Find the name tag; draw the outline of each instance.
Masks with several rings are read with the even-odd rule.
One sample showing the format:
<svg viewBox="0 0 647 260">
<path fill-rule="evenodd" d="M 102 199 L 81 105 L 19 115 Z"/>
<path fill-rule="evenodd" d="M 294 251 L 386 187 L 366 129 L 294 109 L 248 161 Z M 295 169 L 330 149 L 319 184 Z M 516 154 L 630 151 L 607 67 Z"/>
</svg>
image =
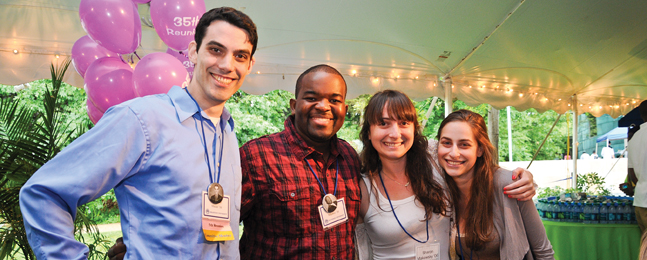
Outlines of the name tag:
<svg viewBox="0 0 647 260">
<path fill-rule="evenodd" d="M 415 248 L 415 260 L 439 260 L 440 258 L 440 244 L 438 243 L 432 243 L 430 244 L 425 244 L 417 245 Z"/>
<path fill-rule="evenodd" d="M 230 224 L 230 198 L 228 195 L 224 195 L 223 200 L 217 204 L 213 204 L 208 198 L 208 193 L 205 191 L 202 192 L 202 226 L 203 232 L 207 241 L 223 241 L 234 240 L 234 236 Z"/>
<path fill-rule="evenodd" d="M 323 228 L 325 230 L 332 228 L 347 221 L 348 221 L 348 216 L 345 205 L 344 198 L 342 198 L 337 200 L 337 207 L 334 211 L 329 213 L 325 211 L 323 205 L 318 206 L 318 209 Z"/>
</svg>

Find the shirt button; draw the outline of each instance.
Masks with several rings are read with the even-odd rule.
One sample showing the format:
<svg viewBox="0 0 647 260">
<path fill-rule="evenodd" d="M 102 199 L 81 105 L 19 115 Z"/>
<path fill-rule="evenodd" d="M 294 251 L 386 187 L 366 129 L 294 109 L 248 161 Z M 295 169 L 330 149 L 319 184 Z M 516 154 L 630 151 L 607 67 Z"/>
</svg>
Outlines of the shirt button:
<svg viewBox="0 0 647 260">
<path fill-rule="evenodd" d="M 296 196 L 295 195 L 295 193 L 293 192 L 289 195 L 292 197 Z"/>
</svg>

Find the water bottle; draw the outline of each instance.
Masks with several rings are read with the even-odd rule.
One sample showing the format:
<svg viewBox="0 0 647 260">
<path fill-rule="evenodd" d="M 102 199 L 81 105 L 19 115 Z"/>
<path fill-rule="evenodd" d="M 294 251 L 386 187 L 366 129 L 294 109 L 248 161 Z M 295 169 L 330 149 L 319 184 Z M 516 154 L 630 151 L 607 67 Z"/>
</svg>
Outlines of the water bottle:
<svg viewBox="0 0 647 260">
<path fill-rule="evenodd" d="M 554 201 L 552 205 L 553 209 L 552 210 L 552 220 L 556 222 L 559 222 L 558 216 L 560 212 L 560 210 L 558 202 Z"/>
<path fill-rule="evenodd" d="M 592 203 L 590 202 L 586 202 L 583 210 L 585 215 L 584 223 L 587 224 L 592 224 L 593 222 L 593 216 Z"/>
<path fill-rule="evenodd" d="M 616 208 L 617 202 L 613 204 L 611 204 L 609 205 L 608 212 L 608 223 L 611 224 L 617 224 L 617 206 Z"/>
<path fill-rule="evenodd" d="M 637 221 L 635 213 L 635 207 L 633 205 L 633 199 L 630 203 L 631 217 L 631 224 L 637 224 Z"/>
<path fill-rule="evenodd" d="M 623 218 L 623 224 L 629 224 L 632 222 L 632 218 L 631 216 L 633 212 L 631 211 L 631 207 L 624 202 L 623 201 L 622 205 L 624 217 Z"/>
<path fill-rule="evenodd" d="M 552 204 L 553 206 L 553 202 L 552 201 L 548 203 L 547 202 L 545 209 L 545 215 L 547 220 L 552 221 L 553 221 L 553 209 L 554 211 Z"/>
<path fill-rule="evenodd" d="M 592 203 L 591 208 L 591 224 L 598 224 L 599 222 L 599 203 Z"/>
<path fill-rule="evenodd" d="M 544 199 L 540 199 L 538 202 L 537 207 L 536 206 L 539 215 L 542 220 L 545 220 L 546 218 L 545 214 L 545 210 L 544 204 L 545 206 L 545 201 Z"/>
<path fill-rule="evenodd" d="M 565 216 L 566 222 L 573 222 L 573 203 L 566 202 L 565 204 L 566 208 L 566 212 Z"/>
<path fill-rule="evenodd" d="M 559 202 L 558 205 L 559 210 L 558 211 L 558 222 L 566 222 L 566 217 L 565 219 L 566 211 L 566 207 L 564 202 Z"/>
<path fill-rule="evenodd" d="M 583 223 L 585 218 L 585 214 L 584 214 L 581 202 L 578 202 L 574 212 L 576 213 L 577 217 L 577 219 L 576 219 L 578 223 Z"/>
<path fill-rule="evenodd" d="M 609 204 L 607 203 L 601 203 L 599 211 L 599 220 L 600 224 L 608 224 L 608 210 Z"/>
</svg>

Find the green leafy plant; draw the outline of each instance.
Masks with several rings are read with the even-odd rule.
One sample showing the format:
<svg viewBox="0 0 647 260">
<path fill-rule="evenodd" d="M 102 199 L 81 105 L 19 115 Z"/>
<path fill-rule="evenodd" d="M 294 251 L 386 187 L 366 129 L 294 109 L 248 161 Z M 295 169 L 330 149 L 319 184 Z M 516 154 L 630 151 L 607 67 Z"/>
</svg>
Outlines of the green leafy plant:
<svg viewBox="0 0 647 260">
<path fill-rule="evenodd" d="M 115 197 L 114 190 L 110 190 L 109 192 L 103 195 L 99 198 L 86 204 L 82 205 L 79 209 L 84 209 L 85 215 L 92 221 L 98 224 L 116 223 L 120 222 L 119 208 Z"/>
<path fill-rule="evenodd" d="M 604 187 L 605 182 L 604 179 L 595 172 L 592 172 L 584 174 L 579 174 L 576 183 L 577 189 L 588 194 L 593 195 L 610 195 L 610 191 Z"/>
<path fill-rule="evenodd" d="M 569 188 L 565 189 L 561 187 L 557 186 L 551 187 L 539 188 L 537 192 L 537 198 L 544 198 L 552 196 L 558 196 L 563 193 L 567 193 L 584 192 L 588 195 L 592 195 L 605 196 L 610 195 L 610 191 L 606 188 L 604 186 L 605 183 L 604 178 L 600 177 L 597 173 L 593 172 L 585 174 L 579 174 L 576 183 L 576 188 Z"/>
<path fill-rule="evenodd" d="M 42 97 L 37 100 L 40 107 L 36 109 L 14 95 L 3 96 L 0 103 L 0 259 L 13 258 L 17 253 L 25 259 L 37 259 L 28 243 L 18 199 L 20 188 L 41 166 L 51 159 L 69 143 L 86 130 L 82 125 L 74 125 L 66 124 L 65 117 L 64 103 L 59 98 L 63 77 L 71 61 L 67 60 L 58 66 L 51 65 L 51 88 L 46 84 Z M 88 257 L 92 259 L 102 259 L 105 254 L 101 250 L 108 247 L 110 242 L 105 240 L 98 231 L 96 226 L 82 211 L 78 211 L 75 221 L 74 235 L 76 239 L 87 244 L 90 250 Z"/>
</svg>

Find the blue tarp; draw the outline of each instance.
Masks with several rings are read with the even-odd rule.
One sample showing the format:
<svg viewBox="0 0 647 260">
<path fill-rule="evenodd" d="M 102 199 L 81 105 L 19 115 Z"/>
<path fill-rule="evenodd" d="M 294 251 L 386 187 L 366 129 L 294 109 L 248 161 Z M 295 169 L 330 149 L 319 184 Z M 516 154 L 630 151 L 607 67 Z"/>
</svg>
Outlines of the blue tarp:
<svg viewBox="0 0 647 260">
<path fill-rule="evenodd" d="M 598 142 L 606 141 L 608 139 L 610 142 L 611 140 L 626 139 L 627 137 L 628 131 L 628 127 L 618 127 L 601 136 L 596 139 L 597 143 Z"/>
</svg>

